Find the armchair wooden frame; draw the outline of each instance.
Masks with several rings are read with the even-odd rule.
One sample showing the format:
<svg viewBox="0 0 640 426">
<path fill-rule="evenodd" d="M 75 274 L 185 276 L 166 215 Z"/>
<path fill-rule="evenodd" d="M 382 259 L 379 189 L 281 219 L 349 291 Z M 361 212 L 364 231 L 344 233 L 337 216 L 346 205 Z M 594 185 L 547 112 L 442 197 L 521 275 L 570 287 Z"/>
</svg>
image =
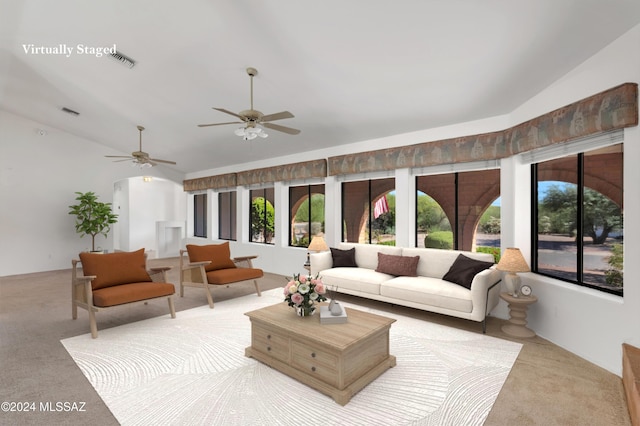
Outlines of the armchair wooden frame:
<svg viewBox="0 0 640 426">
<path fill-rule="evenodd" d="M 176 314 L 173 299 L 173 295 L 156 297 L 107 307 L 101 307 L 93 305 L 93 294 L 91 282 L 97 276 L 80 276 L 78 273 L 78 264 L 82 262 L 78 259 L 72 259 L 72 318 L 77 320 L 77 308 L 79 307 L 87 310 L 89 314 L 90 329 L 92 338 L 96 339 L 98 333 L 95 313 L 101 311 L 121 306 L 140 304 L 146 304 L 151 300 L 167 298 L 171 316 L 171 318 L 175 318 Z M 154 282 L 160 282 L 167 283 L 166 278 L 166 271 L 170 270 L 170 267 L 155 267 L 148 269 L 148 273 Z"/>
<path fill-rule="evenodd" d="M 213 298 L 209 286 L 217 286 L 224 285 L 228 287 L 231 284 L 239 283 L 247 281 L 253 281 L 256 289 L 257 296 L 261 296 L 259 285 L 257 279 L 241 279 L 223 284 L 212 284 L 207 281 L 207 274 L 204 267 L 212 261 L 190 262 L 187 249 L 180 249 L 180 296 L 184 297 L 184 287 L 195 287 L 204 289 L 209 306 L 213 309 L 214 305 Z M 239 268 L 253 268 L 252 260 L 259 256 L 245 256 L 232 258 L 233 263 Z"/>
</svg>

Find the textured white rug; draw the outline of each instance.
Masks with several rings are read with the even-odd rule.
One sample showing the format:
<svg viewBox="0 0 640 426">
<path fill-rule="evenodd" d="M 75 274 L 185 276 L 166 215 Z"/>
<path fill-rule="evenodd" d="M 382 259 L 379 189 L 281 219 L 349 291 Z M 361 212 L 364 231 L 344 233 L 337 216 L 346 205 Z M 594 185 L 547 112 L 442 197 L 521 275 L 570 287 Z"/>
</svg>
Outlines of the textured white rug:
<svg viewBox="0 0 640 426">
<path fill-rule="evenodd" d="M 406 317 L 362 309 L 397 319 L 390 329 L 391 353 L 397 357 L 397 366 L 390 369 L 352 398 L 346 406 L 340 406 L 330 398 L 244 355 L 244 348 L 250 345 L 250 321 L 243 313 L 282 301 L 281 289 L 263 292 L 262 298 L 252 295 L 217 303 L 212 311 L 207 305 L 178 313 L 176 319 L 164 316 L 100 331 L 98 339 L 91 339 L 90 334 L 62 340 L 64 346 L 117 419 L 123 425 L 199 424 L 214 425 L 379 425 L 409 424 L 430 425 L 481 425 L 486 418 L 521 348 L 519 344 Z"/>
</svg>

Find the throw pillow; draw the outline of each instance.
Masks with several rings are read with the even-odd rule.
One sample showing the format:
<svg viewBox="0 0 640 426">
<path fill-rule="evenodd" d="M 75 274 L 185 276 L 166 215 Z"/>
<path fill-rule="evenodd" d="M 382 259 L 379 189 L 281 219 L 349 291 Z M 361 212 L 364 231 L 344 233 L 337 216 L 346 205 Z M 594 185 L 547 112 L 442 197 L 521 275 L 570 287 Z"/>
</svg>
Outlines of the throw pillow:
<svg viewBox="0 0 640 426">
<path fill-rule="evenodd" d="M 442 279 L 462 286 L 470 290 L 474 276 L 478 273 L 493 266 L 492 262 L 479 261 L 460 254 L 453 263 L 448 272 L 444 275 Z"/>
<path fill-rule="evenodd" d="M 236 265 L 230 257 L 229 241 L 221 244 L 201 245 L 186 245 L 190 262 L 210 261 L 211 263 L 205 265 L 205 271 L 208 272 L 223 269 L 236 268 Z"/>
<path fill-rule="evenodd" d="M 84 276 L 97 276 L 92 282 L 92 290 L 124 284 L 140 282 L 148 282 L 152 281 L 146 269 L 146 261 L 144 253 L 144 248 L 131 252 L 119 252 L 103 254 L 83 252 L 79 254 L 82 266 Z"/>
<path fill-rule="evenodd" d="M 397 276 L 409 276 L 413 277 L 417 276 L 417 268 L 420 256 L 405 256 L 389 255 L 378 252 L 378 265 L 375 272 L 379 272 Z"/>
<path fill-rule="evenodd" d="M 330 248 L 333 261 L 333 267 L 357 267 L 355 259 L 355 247 L 348 250 L 343 250 L 335 248 Z"/>
</svg>

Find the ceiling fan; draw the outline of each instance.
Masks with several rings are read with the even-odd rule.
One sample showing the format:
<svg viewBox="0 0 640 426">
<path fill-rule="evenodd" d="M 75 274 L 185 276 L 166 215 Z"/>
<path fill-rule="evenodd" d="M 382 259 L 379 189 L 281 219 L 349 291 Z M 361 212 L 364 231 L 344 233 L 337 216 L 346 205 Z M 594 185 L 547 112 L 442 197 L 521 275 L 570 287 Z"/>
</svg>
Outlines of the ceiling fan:
<svg viewBox="0 0 640 426">
<path fill-rule="evenodd" d="M 250 109 L 235 113 L 223 108 L 212 108 L 221 112 L 237 117 L 242 121 L 227 122 L 208 124 L 199 124 L 198 127 L 205 127 L 232 124 L 245 124 L 245 126 L 237 129 L 234 134 L 243 137 L 244 140 L 250 140 L 259 137 L 267 138 L 268 134 L 260 127 L 256 125 L 293 135 L 299 134 L 300 130 L 276 124 L 270 122 L 288 118 L 294 118 L 294 115 L 288 111 L 265 115 L 260 111 L 253 109 L 253 77 L 259 72 L 254 68 L 249 67 L 245 70 L 250 77 Z"/>
<path fill-rule="evenodd" d="M 142 151 L 142 132 L 145 128 L 142 126 L 138 125 L 137 128 L 139 131 L 139 150 L 132 152 L 131 156 L 116 156 L 108 155 L 104 157 L 111 158 L 120 158 L 123 160 L 116 160 L 115 162 L 125 161 L 129 160 L 133 160 L 133 165 L 137 165 L 142 168 L 155 166 L 158 163 L 162 163 L 175 165 L 176 162 L 165 160 L 150 158 L 149 154 Z"/>
</svg>

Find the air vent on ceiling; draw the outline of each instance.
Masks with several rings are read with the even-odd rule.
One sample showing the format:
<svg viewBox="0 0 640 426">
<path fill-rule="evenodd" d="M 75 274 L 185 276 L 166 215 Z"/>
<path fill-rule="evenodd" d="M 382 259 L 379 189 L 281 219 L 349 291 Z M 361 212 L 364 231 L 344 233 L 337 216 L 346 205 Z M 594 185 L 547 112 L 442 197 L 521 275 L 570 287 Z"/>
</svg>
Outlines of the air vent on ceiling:
<svg viewBox="0 0 640 426">
<path fill-rule="evenodd" d="M 66 107 L 63 107 L 62 110 L 63 112 L 76 116 L 80 115 L 79 114 L 79 112 L 72 110 Z"/>
<path fill-rule="evenodd" d="M 133 68 L 135 64 L 134 60 L 121 53 L 117 51 L 113 52 L 115 53 L 110 53 L 109 56 L 131 69 L 132 68 Z"/>
</svg>

